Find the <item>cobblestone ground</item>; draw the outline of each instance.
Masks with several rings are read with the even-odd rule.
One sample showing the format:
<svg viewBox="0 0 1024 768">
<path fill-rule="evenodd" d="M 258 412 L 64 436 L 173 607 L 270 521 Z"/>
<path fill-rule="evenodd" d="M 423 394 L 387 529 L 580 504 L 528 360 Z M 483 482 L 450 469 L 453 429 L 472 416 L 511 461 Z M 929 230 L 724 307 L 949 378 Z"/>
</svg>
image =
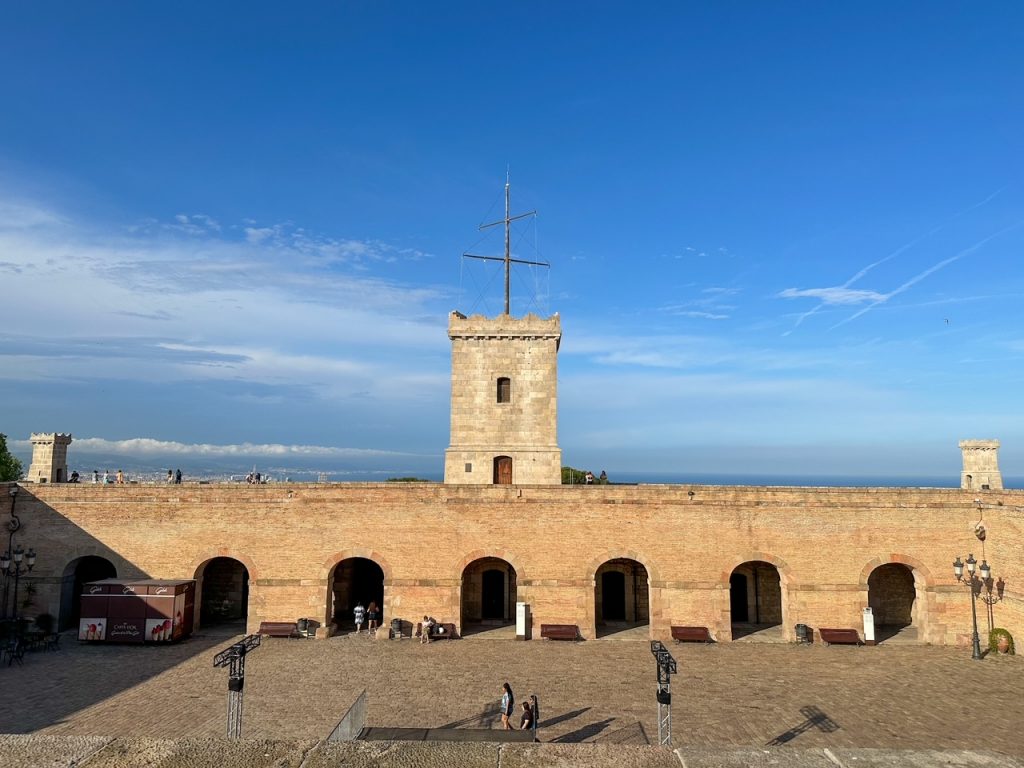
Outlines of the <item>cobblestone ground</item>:
<svg viewBox="0 0 1024 768">
<path fill-rule="evenodd" d="M 402 727 L 497 727 L 497 702 L 502 681 L 509 680 L 519 699 L 537 692 L 542 706 L 541 739 L 548 742 L 655 743 L 657 731 L 653 659 L 645 641 L 607 639 L 578 643 L 489 640 L 440 641 L 423 647 L 417 641 L 373 641 L 363 634 L 317 641 L 269 639 L 248 658 L 243 735 L 250 738 L 319 739 L 326 736 L 364 687 L 369 697 L 367 725 Z M 726 644 L 718 646 L 674 645 L 670 647 L 680 671 L 673 681 L 673 733 L 675 746 L 878 747 L 904 749 L 985 749 L 1024 756 L 1024 657 L 991 657 L 976 663 L 964 649 L 902 646 L 868 648 L 776 645 Z M 175 647 L 83 646 L 66 637 L 61 652 L 27 654 L 23 667 L 0 668 L 0 732 L 167 737 L 223 734 L 227 671 L 212 667 L 212 654 L 230 644 L 226 635 L 203 634 Z"/>
</svg>

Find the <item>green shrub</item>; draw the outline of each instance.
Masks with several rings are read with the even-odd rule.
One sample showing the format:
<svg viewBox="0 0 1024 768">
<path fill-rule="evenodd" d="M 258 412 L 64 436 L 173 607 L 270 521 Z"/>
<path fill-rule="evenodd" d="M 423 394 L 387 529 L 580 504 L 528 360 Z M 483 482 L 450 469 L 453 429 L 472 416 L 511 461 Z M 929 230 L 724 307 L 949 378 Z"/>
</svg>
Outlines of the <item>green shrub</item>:
<svg viewBox="0 0 1024 768">
<path fill-rule="evenodd" d="M 990 631 L 989 638 L 989 647 L 991 652 L 997 652 L 997 646 L 1000 637 L 1005 636 L 1009 642 L 1008 654 L 1013 655 L 1015 652 L 1014 640 L 1010 632 L 1003 628 L 995 628 Z"/>
</svg>

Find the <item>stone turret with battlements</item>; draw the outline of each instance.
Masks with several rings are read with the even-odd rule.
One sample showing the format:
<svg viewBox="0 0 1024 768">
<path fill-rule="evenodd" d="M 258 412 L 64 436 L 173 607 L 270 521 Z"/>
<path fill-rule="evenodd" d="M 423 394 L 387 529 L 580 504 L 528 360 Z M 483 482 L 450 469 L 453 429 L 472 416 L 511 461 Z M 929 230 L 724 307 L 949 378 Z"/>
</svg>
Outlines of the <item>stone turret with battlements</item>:
<svg viewBox="0 0 1024 768">
<path fill-rule="evenodd" d="M 56 433 L 32 433 L 30 438 L 33 448 L 32 461 L 27 474 L 27 481 L 39 483 L 56 483 L 67 482 L 68 478 L 67 459 L 67 450 L 72 440 L 72 434 Z"/>
<path fill-rule="evenodd" d="M 561 452 L 557 443 L 557 356 L 561 335 L 559 315 L 543 318 L 530 314 L 518 319 L 506 314 L 493 318 L 476 315 L 469 317 L 452 311 L 449 322 L 449 335 L 452 345 L 451 442 L 445 456 L 445 484 L 526 484 L 553 485 L 561 483 Z"/>
<path fill-rule="evenodd" d="M 997 440 L 963 440 L 958 443 L 963 455 L 963 468 L 961 476 L 961 488 L 969 490 L 1003 490 L 1003 485 L 1001 475 L 998 465 L 998 450 L 1001 443 Z"/>
</svg>

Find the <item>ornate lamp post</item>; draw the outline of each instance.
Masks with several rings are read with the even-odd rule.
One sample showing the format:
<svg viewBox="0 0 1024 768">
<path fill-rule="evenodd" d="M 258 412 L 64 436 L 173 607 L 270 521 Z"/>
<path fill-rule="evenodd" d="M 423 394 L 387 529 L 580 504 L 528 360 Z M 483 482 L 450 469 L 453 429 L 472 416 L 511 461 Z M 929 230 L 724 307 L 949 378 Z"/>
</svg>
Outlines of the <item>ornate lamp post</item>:
<svg viewBox="0 0 1024 768">
<path fill-rule="evenodd" d="M 979 569 L 973 554 L 969 554 L 966 562 L 967 576 L 964 577 L 964 564 L 958 555 L 953 565 L 954 574 L 958 582 L 963 584 L 969 588 L 971 597 L 973 636 L 973 646 L 972 659 L 978 660 L 982 659 L 978 629 L 976 603 L 981 586 L 991 579 L 991 568 L 984 559 Z M 981 580 L 976 578 L 976 570 L 980 570 Z"/>
<path fill-rule="evenodd" d="M 994 625 L 993 605 L 1003 599 L 1005 588 L 1005 583 L 1001 578 L 996 581 L 992 576 L 983 579 L 984 592 L 977 596 L 987 607 L 987 616 L 989 633 L 993 629 Z"/>
<path fill-rule="evenodd" d="M 8 549 L 0 556 L 0 574 L 3 578 L 4 586 L 2 609 L 3 618 L 8 618 L 7 607 L 11 580 L 15 581 L 12 608 L 10 618 L 17 618 L 18 610 L 18 594 L 21 575 L 29 572 L 33 569 L 36 558 L 35 550 L 31 548 L 26 552 L 20 544 L 15 547 L 13 541 L 14 534 L 21 528 L 21 522 L 15 512 L 15 505 L 19 488 L 16 484 L 9 487 L 9 495 L 11 499 L 10 516 L 7 526 L 9 533 Z"/>
<path fill-rule="evenodd" d="M 31 548 L 26 552 L 20 544 L 14 549 L 13 556 L 8 552 L 4 552 L 0 559 L 0 569 L 3 573 L 6 582 L 13 578 L 14 584 L 11 618 L 18 619 L 18 594 L 21 574 L 30 572 L 33 568 L 37 557 L 35 551 Z M 6 616 L 6 586 L 4 611 Z"/>
</svg>

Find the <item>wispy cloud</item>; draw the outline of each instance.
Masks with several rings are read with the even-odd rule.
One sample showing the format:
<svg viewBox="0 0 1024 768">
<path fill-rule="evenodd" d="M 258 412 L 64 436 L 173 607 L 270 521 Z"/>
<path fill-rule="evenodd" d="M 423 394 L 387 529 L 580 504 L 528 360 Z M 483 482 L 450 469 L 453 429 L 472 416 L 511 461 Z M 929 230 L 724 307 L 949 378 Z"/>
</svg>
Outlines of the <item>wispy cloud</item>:
<svg viewBox="0 0 1024 768">
<path fill-rule="evenodd" d="M 992 234 L 976 242 L 952 256 L 942 260 L 914 276 L 892 291 L 883 295 L 853 315 L 833 325 L 830 330 L 839 327 L 856 319 L 882 304 L 901 294 L 926 278 L 954 262 L 976 251 L 992 240 L 1020 226 L 1024 221 L 1019 221 Z"/>
<path fill-rule="evenodd" d="M 158 382 L 211 379 L 305 388 L 326 398 L 366 391 L 381 399 L 406 387 L 425 397 L 441 399 L 446 385 L 447 340 L 442 329 L 450 292 L 439 287 L 404 283 L 367 270 L 366 264 L 386 264 L 389 259 L 420 259 L 423 251 L 376 241 L 324 237 L 291 225 L 272 225 L 271 234 L 255 243 L 247 239 L 244 225 L 227 225 L 205 214 L 181 214 L 167 222 L 149 221 L 129 228 L 97 227 L 32 202 L 24 202 L 0 190 L 0 271 L 4 276 L 5 298 L 0 311 L 5 329 L 31 329 L 31 334 L 0 334 L 0 380 L 114 380 Z"/>
<path fill-rule="evenodd" d="M 729 315 L 695 310 L 685 310 L 671 307 L 664 310 L 668 313 L 677 316 L 713 320 L 724 320 L 729 318 Z"/>
<path fill-rule="evenodd" d="M 802 289 L 788 288 L 777 295 L 781 298 L 795 298 L 810 297 L 819 298 L 822 302 L 797 317 L 792 328 L 781 334 L 787 337 L 807 319 L 816 314 L 826 306 L 840 304 L 854 304 L 869 301 L 875 302 L 874 306 L 887 300 L 887 294 L 873 291 L 849 291 L 849 287 L 864 277 L 877 267 L 898 257 L 910 249 L 936 234 L 966 214 L 983 206 L 999 195 L 1005 189 L 1001 187 L 980 201 L 959 211 L 948 219 L 902 245 L 882 258 L 867 264 L 840 286 L 813 289 Z M 853 300 L 841 300 L 847 296 Z"/>
<path fill-rule="evenodd" d="M 801 298 L 805 297 L 818 298 L 825 305 L 849 305 L 884 299 L 884 295 L 874 291 L 858 289 L 853 289 L 843 286 L 834 287 L 805 289 L 788 288 L 777 294 L 781 298 Z"/>
</svg>

